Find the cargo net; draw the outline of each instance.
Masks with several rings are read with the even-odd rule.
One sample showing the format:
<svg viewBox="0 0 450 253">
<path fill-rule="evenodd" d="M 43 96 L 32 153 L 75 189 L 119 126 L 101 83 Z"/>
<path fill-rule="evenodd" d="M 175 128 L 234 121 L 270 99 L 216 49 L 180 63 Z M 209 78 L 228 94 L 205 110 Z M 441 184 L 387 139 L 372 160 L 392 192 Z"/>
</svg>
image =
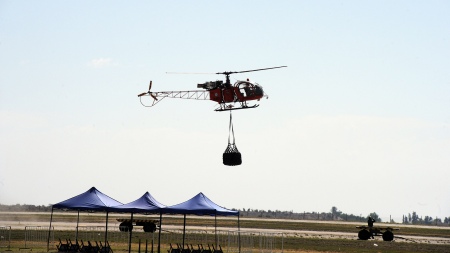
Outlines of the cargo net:
<svg viewBox="0 0 450 253">
<path fill-rule="evenodd" d="M 232 115 L 230 110 L 229 136 L 228 139 L 228 145 L 226 149 L 223 154 L 223 164 L 228 166 L 232 166 L 241 165 L 242 163 L 242 158 L 241 154 L 237 148 L 237 147 L 235 143 L 234 130 L 232 120 Z M 231 141 L 231 134 L 233 138 L 233 139 L 232 143 Z"/>
</svg>

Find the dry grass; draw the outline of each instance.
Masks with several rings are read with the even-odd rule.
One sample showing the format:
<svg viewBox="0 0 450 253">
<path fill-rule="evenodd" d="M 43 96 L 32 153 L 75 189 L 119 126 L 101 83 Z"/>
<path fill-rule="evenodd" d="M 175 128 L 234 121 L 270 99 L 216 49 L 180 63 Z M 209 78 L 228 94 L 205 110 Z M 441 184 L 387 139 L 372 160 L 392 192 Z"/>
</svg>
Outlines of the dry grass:
<svg viewBox="0 0 450 253">
<path fill-rule="evenodd" d="M 352 224 L 336 222 L 334 223 L 320 223 L 285 220 L 285 221 L 263 219 L 259 220 L 255 219 L 240 219 L 241 228 L 285 230 L 302 230 L 336 232 L 350 232 L 355 234 L 355 239 L 339 239 L 320 236 L 311 237 L 305 236 L 296 236 L 286 237 L 283 239 L 284 247 L 283 252 L 290 253 L 297 253 L 306 252 L 310 253 L 325 252 L 440 252 L 450 252 L 450 244 L 442 245 L 426 243 L 415 243 L 398 241 L 394 242 L 372 241 L 365 241 L 355 240 L 357 235 L 356 223 Z M 187 226 L 213 227 L 217 221 L 217 227 L 226 227 L 232 229 L 237 228 L 237 218 L 217 218 L 209 217 L 188 216 L 187 222 Z M 27 222 L 49 222 L 50 218 L 50 213 L 0 213 L 0 225 L 9 223 L 7 221 L 20 221 L 25 227 Z M 450 238 L 450 228 L 416 227 L 411 226 L 401 227 L 401 236 L 418 236 Z M 24 231 L 20 230 L 12 230 L 11 237 L 12 242 L 11 247 L 13 251 L 19 251 L 19 247 L 23 247 Z M 80 213 L 80 221 L 86 223 L 101 223 L 105 222 L 105 215 L 101 213 L 90 214 L 84 213 Z M 77 218 L 76 213 L 56 212 L 53 217 L 53 222 L 66 222 L 76 224 Z M 163 216 L 163 225 L 183 225 L 183 220 L 182 216 Z M 130 215 L 110 214 L 110 223 L 116 223 L 117 218 L 129 217 Z M 127 251 L 127 245 L 123 244 L 113 244 L 112 246 L 119 251 Z M 159 216 L 143 216 L 136 215 L 135 218 L 144 218 L 159 219 Z M 32 252 L 46 252 L 45 248 L 34 248 Z M 134 252 L 139 251 L 136 242 L 133 247 Z M 67 232 L 69 239 L 74 232 Z M 167 253 L 166 245 L 161 252 Z M 60 231 L 60 236 L 64 238 L 64 232 Z M 141 248 L 141 252 L 144 252 L 145 248 Z M 1 247 L 0 252 L 4 252 Z"/>
</svg>

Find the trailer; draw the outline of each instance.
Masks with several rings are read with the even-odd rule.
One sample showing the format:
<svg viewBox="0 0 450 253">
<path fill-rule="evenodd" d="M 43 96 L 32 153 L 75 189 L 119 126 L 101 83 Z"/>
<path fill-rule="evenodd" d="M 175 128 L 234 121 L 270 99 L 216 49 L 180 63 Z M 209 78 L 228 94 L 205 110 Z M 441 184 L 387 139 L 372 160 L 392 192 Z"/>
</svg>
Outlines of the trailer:
<svg viewBox="0 0 450 253">
<path fill-rule="evenodd" d="M 399 228 L 386 227 L 380 226 L 375 226 L 371 227 L 367 226 L 357 226 L 355 227 L 361 230 L 358 233 L 358 238 L 361 240 L 367 240 L 371 238 L 373 238 L 373 236 L 379 236 L 381 235 L 384 241 L 392 241 L 394 238 L 394 230 L 399 230 Z"/>
<path fill-rule="evenodd" d="M 157 225 L 160 222 L 156 220 L 144 219 L 117 219 L 117 221 L 121 222 L 119 226 L 119 230 L 122 232 L 127 232 L 132 231 L 133 227 L 136 226 L 143 226 L 143 228 L 144 232 L 148 232 L 152 233 L 156 231 Z"/>
</svg>

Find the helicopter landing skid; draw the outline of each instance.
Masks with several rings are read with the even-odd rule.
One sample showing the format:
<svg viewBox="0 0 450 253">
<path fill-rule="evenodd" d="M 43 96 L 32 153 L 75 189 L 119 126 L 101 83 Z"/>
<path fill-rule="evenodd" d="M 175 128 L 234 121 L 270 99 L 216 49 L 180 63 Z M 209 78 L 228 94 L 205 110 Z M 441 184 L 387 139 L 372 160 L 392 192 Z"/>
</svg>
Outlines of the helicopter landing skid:
<svg viewBox="0 0 450 253">
<path fill-rule="evenodd" d="M 220 108 L 214 110 L 217 111 L 227 111 L 243 109 L 248 109 L 255 108 L 259 106 L 259 104 L 256 104 L 252 106 L 247 106 L 235 107 L 237 108 L 233 107 L 225 107 L 221 106 Z"/>
</svg>

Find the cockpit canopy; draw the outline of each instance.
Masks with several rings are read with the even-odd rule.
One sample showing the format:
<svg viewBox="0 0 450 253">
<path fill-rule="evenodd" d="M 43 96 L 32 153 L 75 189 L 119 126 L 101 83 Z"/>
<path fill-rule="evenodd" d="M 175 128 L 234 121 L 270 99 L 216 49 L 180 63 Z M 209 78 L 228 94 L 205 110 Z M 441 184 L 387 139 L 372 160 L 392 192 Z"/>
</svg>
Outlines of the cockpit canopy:
<svg viewBox="0 0 450 253">
<path fill-rule="evenodd" d="M 246 97 L 260 96 L 264 96 L 263 88 L 259 84 L 250 82 L 251 81 L 237 81 L 233 86 L 239 88 L 240 92 Z"/>
</svg>

